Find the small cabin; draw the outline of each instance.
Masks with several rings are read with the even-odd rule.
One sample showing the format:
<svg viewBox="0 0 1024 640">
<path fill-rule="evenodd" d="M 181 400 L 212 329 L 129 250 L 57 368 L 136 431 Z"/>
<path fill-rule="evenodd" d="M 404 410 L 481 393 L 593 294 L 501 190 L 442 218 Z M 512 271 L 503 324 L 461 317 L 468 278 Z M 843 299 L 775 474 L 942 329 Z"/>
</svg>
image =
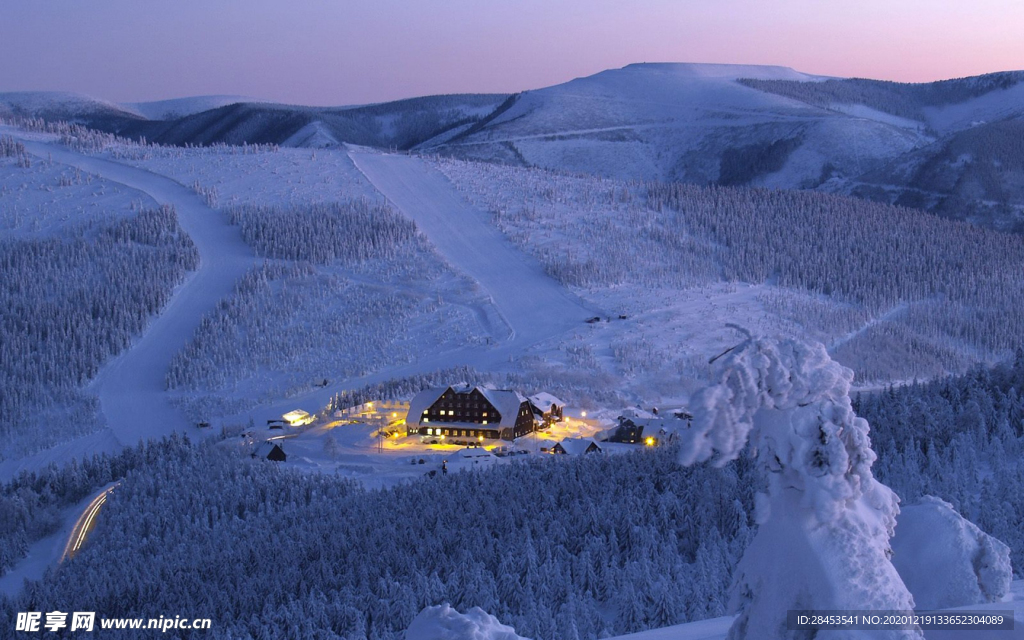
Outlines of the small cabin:
<svg viewBox="0 0 1024 640">
<path fill-rule="evenodd" d="M 566 438 L 552 447 L 551 451 L 556 454 L 576 456 L 593 453 L 600 453 L 604 451 L 597 442 L 590 438 Z"/>
<path fill-rule="evenodd" d="M 690 427 L 690 415 L 679 411 L 669 418 L 653 418 L 631 417 L 625 415 L 618 417 L 618 424 L 606 432 L 605 441 L 613 443 L 642 444 L 650 446 L 669 443 L 677 439 L 682 432 Z"/>
<path fill-rule="evenodd" d="M 265 442 L 259 445 L 253 453 L 251 457 L 258 459 L 265 459 L 277 462 L 285 462 L 287 457 L 283 449 L 280 444 L 273 442 Z"/>
</svg>

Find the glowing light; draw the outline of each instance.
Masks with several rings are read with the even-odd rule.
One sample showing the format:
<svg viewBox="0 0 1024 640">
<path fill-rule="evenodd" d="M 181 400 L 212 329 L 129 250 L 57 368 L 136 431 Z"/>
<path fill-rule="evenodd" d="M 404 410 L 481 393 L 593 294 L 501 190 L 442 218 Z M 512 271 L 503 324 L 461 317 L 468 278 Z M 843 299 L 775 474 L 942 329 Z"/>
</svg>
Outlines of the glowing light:
<svg viewBox="0 0 1024 640">
<path fill-rule="evenodd" d="M 586 410 L 581 412 L 581 417 L 586 418 L 587 414 Z"/>
<path fill-rule="evenodd" d="M 485 436 L 481 435 L 477 437 L 479 441 L 483 441 Z"/>
<path fill-rule="evenodd" d="M 653 437 L 650 437 L 646 438 L 645 443 L 648 446 L 654 446 L 655 442 L 655 440 Z"/>
<path fill-rule="evenodd" d="M 443 434 L 440 436 L 441 440 L 443 440 L 447 437 Z"/>
</svg>

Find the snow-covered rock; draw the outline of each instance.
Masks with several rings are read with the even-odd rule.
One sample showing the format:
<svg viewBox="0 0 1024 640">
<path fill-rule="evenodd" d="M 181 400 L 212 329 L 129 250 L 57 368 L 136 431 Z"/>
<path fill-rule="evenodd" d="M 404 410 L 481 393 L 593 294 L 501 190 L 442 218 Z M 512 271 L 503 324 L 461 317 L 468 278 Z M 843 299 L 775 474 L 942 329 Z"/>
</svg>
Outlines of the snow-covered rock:
<svg viewBox="0 0 1024 640">
<path fill-rule="evenodd" d="M 936 497 L 926 496 L 917 504 L 903 508 L 898 518 L 895 537 L 891 541 L 893 552 L 892 562 L 913 596 L 918 609 L 937 609 L 1001 601 L 1008 592 L 1012 578 L 1009 546 L 987 534 L 955 511 L 952 505 Z"/>
<path fill-rule="evenodd" d="M 445 602 L 444 604 L 427 607 L 415 617 L 405 633 L 405 640 L 527 640 L 516 634 L 511 626 L 502 624 L 493 616 L 478 607 L 474 607 L 462 614 Z"/>
</svg>

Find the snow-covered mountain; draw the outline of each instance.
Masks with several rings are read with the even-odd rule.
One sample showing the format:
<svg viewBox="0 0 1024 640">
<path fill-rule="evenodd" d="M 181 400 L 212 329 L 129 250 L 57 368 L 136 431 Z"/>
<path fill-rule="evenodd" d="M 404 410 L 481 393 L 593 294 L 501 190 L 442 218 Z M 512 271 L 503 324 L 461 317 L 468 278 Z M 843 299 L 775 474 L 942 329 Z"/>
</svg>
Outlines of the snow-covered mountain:
<svg viewBox="0 0 1024 640">
<path fill-rule="evenodd" d="M 234 96 L 209 96 L 119 105 L 73 94 L 50 93 L 0 94 L 0 114 L 70 120 L 119 135 L 173 145 L 265 143 L 308 148 L 332 147 L 347 143 L 383 148 L 413 149 L 457 157 L 618 178 L 821 190 L 916 207 L 998 228 L 1016 228 L 1024 224 L 1024 154 L 1018 149 L 1024 110 L 1024 72 L 1004 72 L 930 83 L 907 83 L 814 76 L 781 66 L 668 63 L 641 63 L 514 95 L 465 95 L 433 96 L 369 105 L 325 108 L 278 104 Z"/>
<path fill-rule="evenodd" d="M 98 120 L 108 118 L 131 120 L 140 120 L 146 117 L 130 106 L 117 104 L 82 94 L 67 92 L 8 92 L 0 94 L 0 117 L 26 117 L 41 118 L 45 120 L 62 120 L 92 124 Z"/>
<path fill-rule="evenodd" d="M 850 114 L 746 86 L 739 80 L 752 77 L 761 81 L 818 84 L 829 79 L 803 74 L 785 67 L 690 64 L 636 64 L 519 95 L 515 104 L 477 130 L 444 144 L 442 151 L 471 159 L 495 160 L 623 178 L 639 178 L 703 183 L 748 184 L 787 188 L 816 186 L 833 171 L 854 175 L 931 142 L 924 125 L 871 110 Z"/>
<path fill-rule="evenodd" d="M 150 120 L 171 120 L 238 103 L 258 103 L 263 101 L 248 97 L 227 95 L 210 95 L 144 102 L 122 103 L 121 106 L 139 114 Z"/>
</svg>

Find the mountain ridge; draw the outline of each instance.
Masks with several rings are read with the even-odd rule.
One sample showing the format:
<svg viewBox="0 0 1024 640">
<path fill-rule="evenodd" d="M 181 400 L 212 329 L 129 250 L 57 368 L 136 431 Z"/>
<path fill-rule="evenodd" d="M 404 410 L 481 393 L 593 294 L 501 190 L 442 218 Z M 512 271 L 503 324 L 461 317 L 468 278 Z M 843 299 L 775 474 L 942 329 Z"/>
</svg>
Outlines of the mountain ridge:
<svg viewBox="0 0 1024 640">
<path fill-rule="evenodd" d="M 625 179 L 821 190 L 913 206 L 1003 229 L 1024 228 L 1024 161 L 1017 162 L 1015 122 L 1024 121 L 1024 71 L 1009 71 L 920 83 L 809 75 L 785 66 L 700 63 L 642 62 L 515 94 L 453 94 L 346 107 L 313 107 L 256 101 L 235 96 L 207 96 L 120 105 L 77 94 L 36 92 L 0 94 L 0 116 L 66 119 L 119 135 L 169 145 L 194 145 L 260 143 L 316 148 L 346 144 L 413 151 Z M 996 130 L 1010 136 L 994 154 L 982 147 Z"/>
</svg>

